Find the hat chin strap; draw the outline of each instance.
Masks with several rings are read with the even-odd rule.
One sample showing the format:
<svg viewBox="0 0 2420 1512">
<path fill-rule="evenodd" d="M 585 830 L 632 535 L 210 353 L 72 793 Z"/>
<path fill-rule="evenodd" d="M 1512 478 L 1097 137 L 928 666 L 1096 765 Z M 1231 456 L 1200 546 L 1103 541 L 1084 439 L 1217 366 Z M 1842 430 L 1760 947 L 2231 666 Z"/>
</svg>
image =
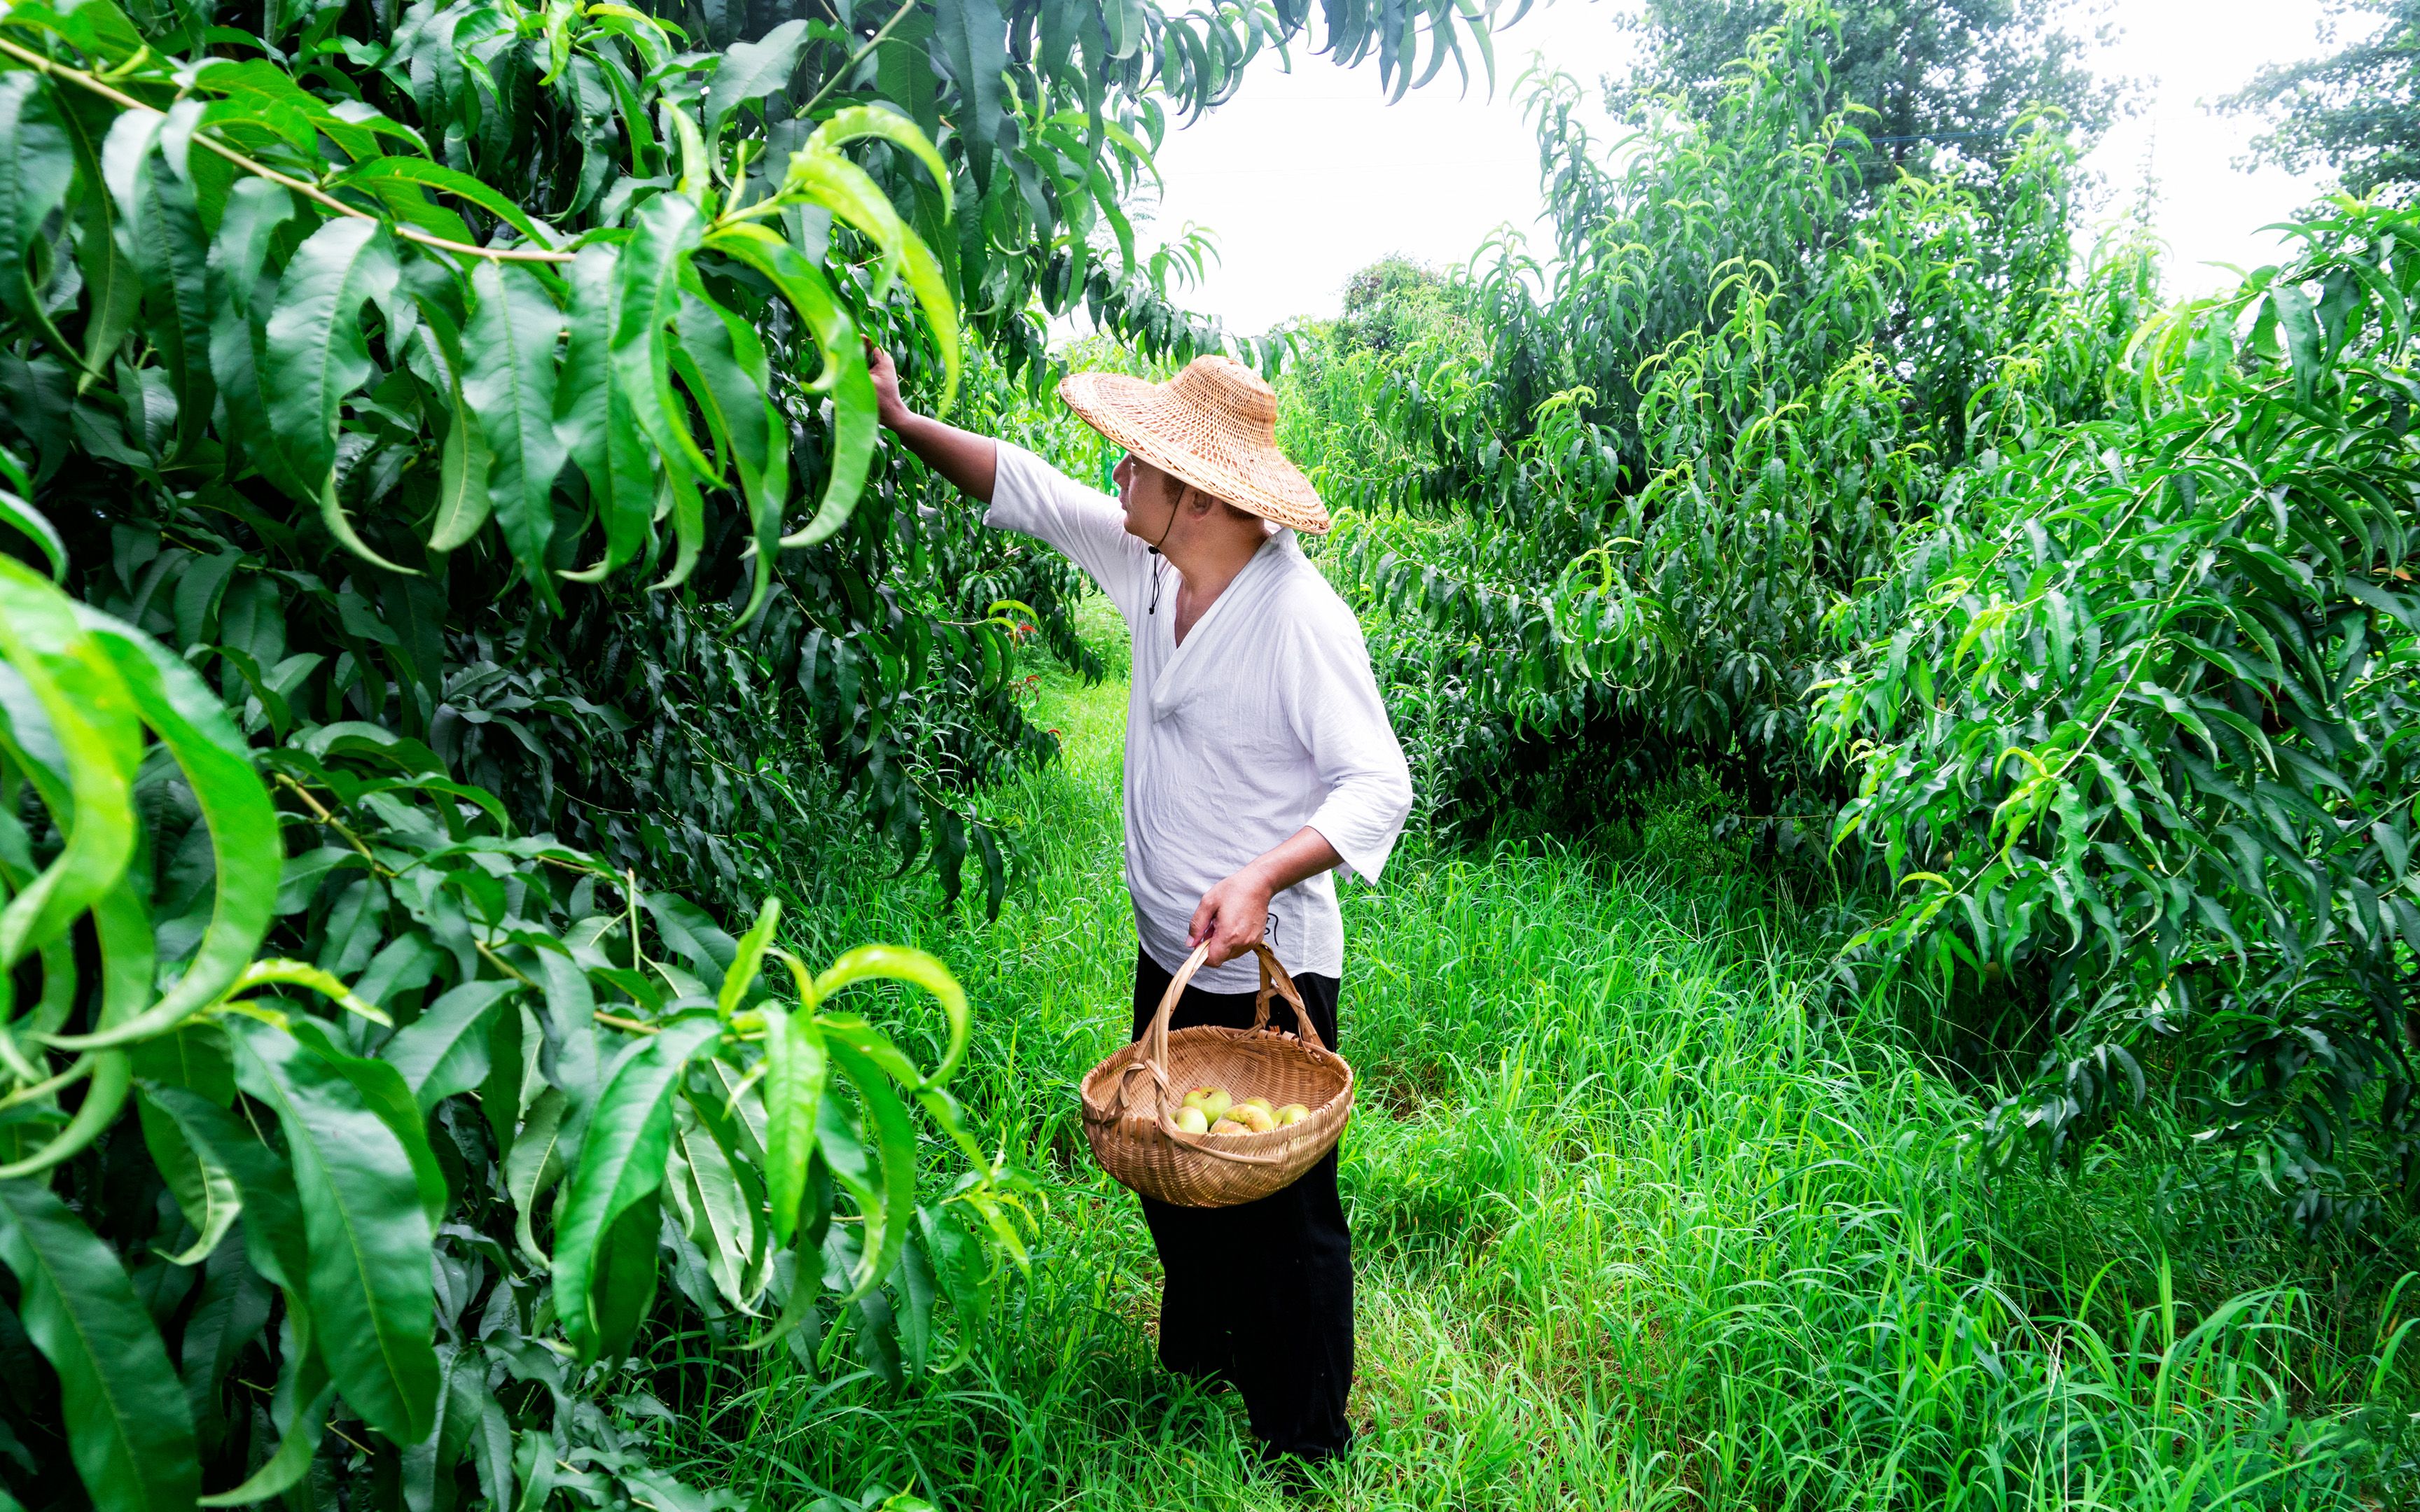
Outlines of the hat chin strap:
<svg viewBox="0 0 2420 1512">
<path fill-rule="evenodd" d="M 1147 548 L 1147 551 L 1156 558 L 1163 558 L 1162 548 L 1185 505 L 1197 489 L 1189 484 L 1183 484 L 1171 508 L 1171 518 L 1159 540 Z M 1155 617 L 1161 592 L 1161 575 L 1159 562 L 1156 561 L 1153 569 L 1152 595 L 1146 613 Z"/>
</svg>

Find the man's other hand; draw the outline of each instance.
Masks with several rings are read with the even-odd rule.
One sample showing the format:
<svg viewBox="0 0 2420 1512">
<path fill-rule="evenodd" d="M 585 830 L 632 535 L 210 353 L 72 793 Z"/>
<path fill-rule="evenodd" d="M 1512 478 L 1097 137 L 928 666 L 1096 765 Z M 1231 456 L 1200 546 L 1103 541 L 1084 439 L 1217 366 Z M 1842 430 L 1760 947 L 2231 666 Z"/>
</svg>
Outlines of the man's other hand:
<svg viewBox="0 0 2420 1512">
<path fill-rule="evenodd" d="M 1205 964 L 1214 968 L 1240 956 L 1263 939 L 1273 890 L 1261 866 L 1256 863 L 1225 878 L 1204 894 L 1193 914 L 1188 934 L 1188 948 L 1210 944 Z"/>
<path fill-rule="evenodd" d="M 910 414 L 901 396 L 896 363 L 886 350 L 868 340 L 865 345 L 868 368 L 876 393 L 879 422 L 888 429 L 898 430 Z"/>
</svg>

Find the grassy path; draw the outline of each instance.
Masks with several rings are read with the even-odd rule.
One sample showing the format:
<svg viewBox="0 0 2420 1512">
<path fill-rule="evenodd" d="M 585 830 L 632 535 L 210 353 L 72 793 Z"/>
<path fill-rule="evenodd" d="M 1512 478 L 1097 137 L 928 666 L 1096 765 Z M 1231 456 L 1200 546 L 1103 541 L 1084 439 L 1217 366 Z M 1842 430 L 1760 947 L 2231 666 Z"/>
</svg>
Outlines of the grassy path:
<svg viewBox="0 0 2420 1512">
<path fill-rule="evenodd" d="M 1976 1186 L 1956 1137 L 1971 1108 L 1885 1034 L 1815 1012 L 1822 958 L 1762 884 L 1683 830 L 1664 831 L 1652 867 L 1575 855 L 1400 855 L 1382 887 L 1350 894 L 1342 1040 L 1368 1089 L 1342 1165 L 1359 1253 L 1358 1452 L 1321 1494 L 1347 1507 L 1524 1508 L 2211 1505 L 2376 1506 L 2354 1421 L 2383 1321 L 2293 1287 L 2287 1241 L 2172 1191 L 2180 1172 L 2120 1147 L 2074 1180 Z M 1022 829 L 1030 866 L 996 925 L 937 920 L 924 891 L 864 884 L 817 915 L 831 943 L 889 937 L 942 952 L 977 1002 L 980 1046 L 961 1095 L 1045 1181 L 1032 1271 L 979 1325 L 961 1320 L 954 1362 L 902 1394 L 846 1370 L 747 1393 L 709 1424 L 702 1450 L 766 1507 L 905 1486 L 951 1509 L 1263 1507 L 1288 1500 L 1250 1461 L 1239 1402 L 1170 1380 L 1152 1356 L 1157 1268 L 1133 1202 L 1088 1161 L 1072 1085 L 1124 1033 L 1134 939 L 1118 872 L 1118 766 L 1125 689 L 1047 677 L 1040 695 L 1067 759 L 998 794 L 994 811 Z"/>
</svg>

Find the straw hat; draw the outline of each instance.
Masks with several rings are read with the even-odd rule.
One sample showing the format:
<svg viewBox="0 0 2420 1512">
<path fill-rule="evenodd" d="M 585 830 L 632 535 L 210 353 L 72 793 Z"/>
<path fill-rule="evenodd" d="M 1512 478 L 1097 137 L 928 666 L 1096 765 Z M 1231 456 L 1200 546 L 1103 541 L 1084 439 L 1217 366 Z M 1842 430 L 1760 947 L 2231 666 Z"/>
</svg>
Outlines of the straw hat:
<svg viewBox="0 0 2420 1512">
<path fill-rule="evenodd" d="M 1308 478 L 1281 453 L 1275 437 L 1276 395 L 1268 384 L 1242 363 L 1216 355 L 1198 358 L 1166 383 L 1156 384 L 1115 372 L 1082 372 L 1068 376 L 1057 391 L 1072 410 L 1104 436 L 1171 475 L 1250 513 L 1301 532 L 1325 534 L 1332 522 Z"/>
</svg>

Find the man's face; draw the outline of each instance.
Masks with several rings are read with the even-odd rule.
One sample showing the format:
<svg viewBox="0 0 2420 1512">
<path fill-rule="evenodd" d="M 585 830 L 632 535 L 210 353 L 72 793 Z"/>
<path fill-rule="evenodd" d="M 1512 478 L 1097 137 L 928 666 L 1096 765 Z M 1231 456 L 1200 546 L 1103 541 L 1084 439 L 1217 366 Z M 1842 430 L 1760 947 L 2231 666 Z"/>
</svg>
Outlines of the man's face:
<svg viewBox="0 0 2420 1512">
<path fill-rule="evenodd" d="M 1115 467 L 1111 474 L 1117 486 L 1127 532 L 1148 543 L 1156 544 L 1166 535 L 1175 511 L 1177 488 L 1173 477 L 1128 452 Z"/>
</svg>

